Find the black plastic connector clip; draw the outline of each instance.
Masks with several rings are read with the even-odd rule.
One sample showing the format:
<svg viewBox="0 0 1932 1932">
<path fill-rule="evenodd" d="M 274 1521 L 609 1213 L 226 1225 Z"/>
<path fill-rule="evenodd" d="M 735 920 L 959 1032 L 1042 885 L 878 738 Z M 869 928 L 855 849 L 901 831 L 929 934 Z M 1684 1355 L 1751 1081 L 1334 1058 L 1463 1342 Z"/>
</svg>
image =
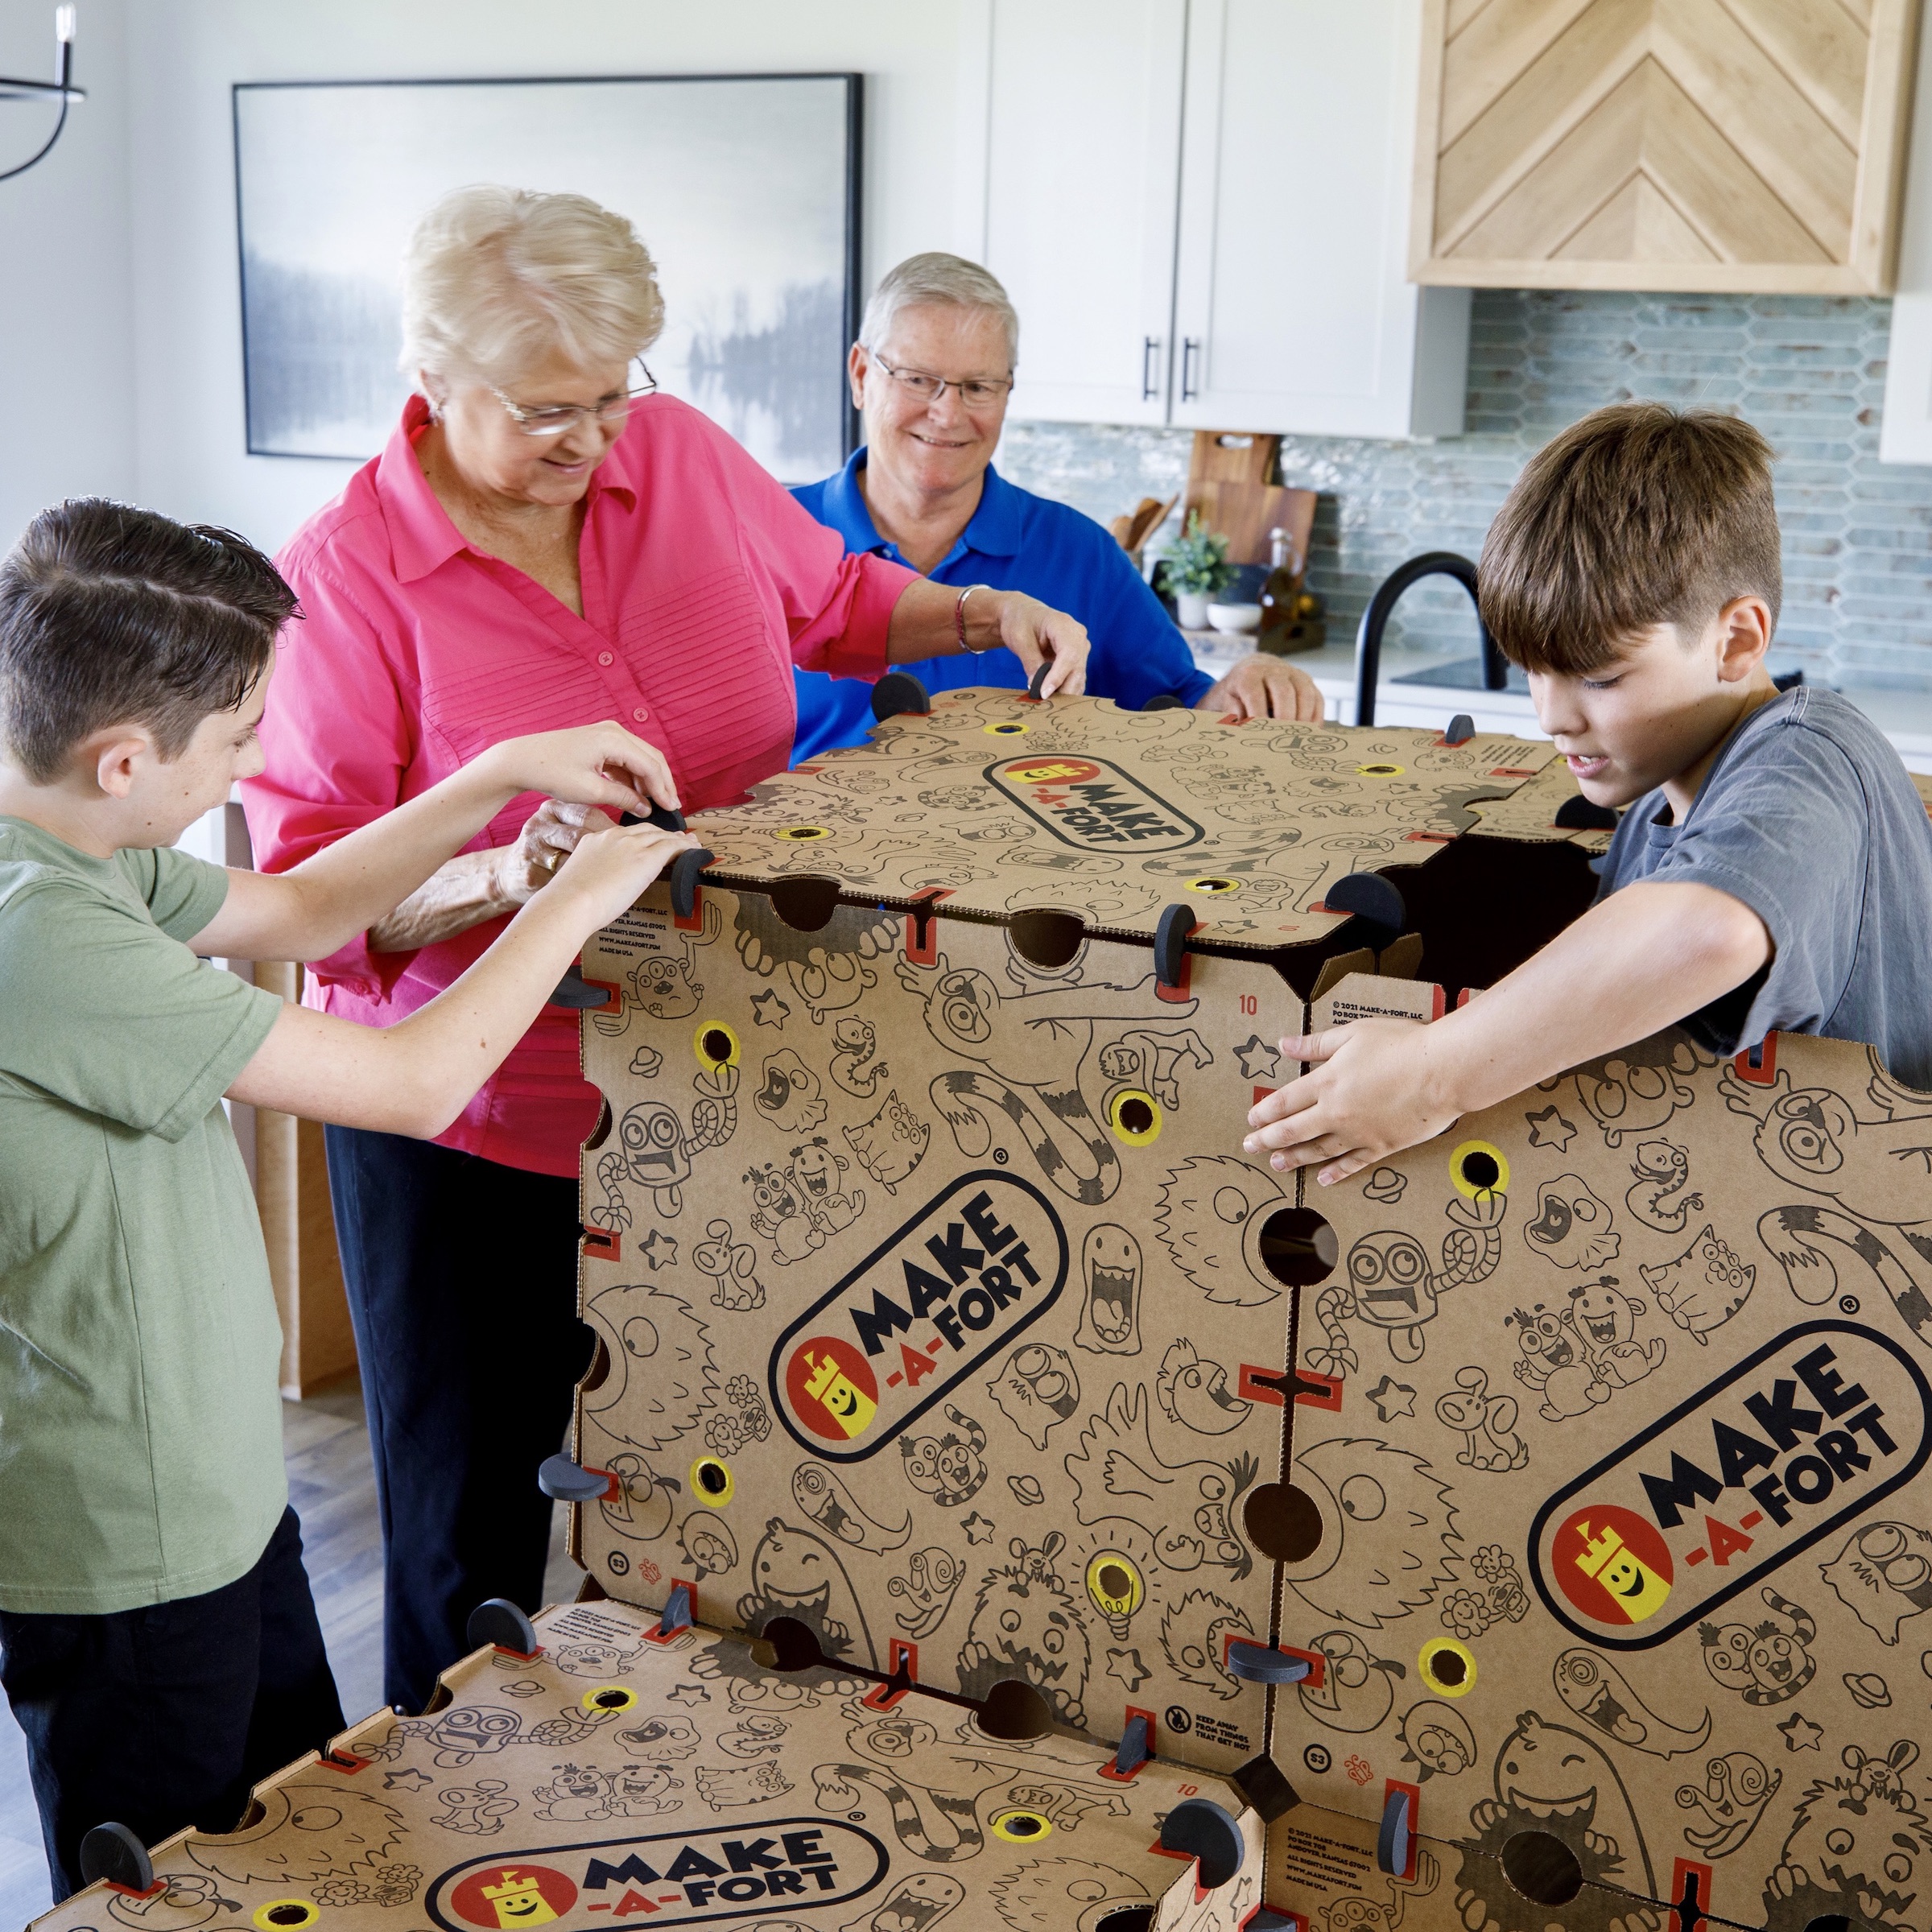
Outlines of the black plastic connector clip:
<svg viewBox="0 0 1932 1932">
<path fill-rule="evenodd" d="M 670 877 L 670 891 L 674 914 L 678 919 L 688 920 L 695 914 L 700 876 L 706 867 L 714 861 L 715 853 L 702 847 L 680 852 L 672 864 Z"/>
<path fill-rule="evenodd" d="M 691 1626 L 694 1620 L 691 1588 L 687 1583 L 679 1581 L 674 1583 L 669 1593 L 654 1635 L 662 1641 Z"/>
<path fill-rule="evenodd" d="M 1192 907 L 1185 902 L 1173 902 L 1163 908 L 1157 923 L 1154 948 L 1154 962 L 1158 986 L 1172 991 L 1185 985 L 1187 940 L 1199 923 Z"/>
<path fill-rule="evenodd" d="M 104 1881 L 122 1891 L 137 1895 L 148 1895 L 159 1889 L 148 1851 L 130 1828 L 117 1822 L 105 1822 L 85 1832 L 79 1849 L 80 1871 L 84 1885 Z"/>
<path fill-rule="evenodd" d="M 1475 736 L 1476 728 L 1472 717 L 1468 713 L 1457 713 L 1451 719 L 1443 733 L 1443 741 L 1447 745 L 1455 746 L 1466 743 Z"/>
<path fill-rule="evenodd" d="M 1228 1645 L 1225 1664 L 1230 1674 L 1244 1681 L 1263 1684 L 1285 1685 L 1300 1682 L 1309 1676 L 1312 1666 L 1307 1657 L 1286 1652 L 1254 1641 L 1236 1639 Z"/>
<path fill-rule="evenodd" d="M 1166 1814 L 1161 1826 L 1160 1843 L 1163 1851 L 1195 1858 L 1199 1862 L 1199 1885 L 1204 1889 L 1215 1889 L 1228 1882 L 1239 1872 L 1246 1855 L 1245 1843 L 1234 1817 L 1212 1800 L 1196 1798 L 1183 1801 Z"/>
<path fill-rule="evenodd" d="M 931 696 L 922 681 L 910 672 L 894 670 L 884 674 L 873 686 L 870 700 L 871 711 L 875 721 L 881 724 L 898 715 L 929 716 L 931 709 Z"/>
<path fill-rule="evenodd" d="M 1387 1793 L 1378 1830 L 1377 1862 L 1382 1872 L 1398 1877 L 1408 1876 L 1412 1856 L 1414 1819 L 1411 1795 L 1406 1790 L 1393 1789 Z"/>
<path fill-rule="evenodd" d="M 1113 1773 L 1118 1777 L 1128 1777 L 1151 1757 L 1150 1719 L 1145 1715 L 1137 1713 L 1129 1719 L 1113 1761 Z"/>
<path fill-rule="evenodd" d="M 473 1649 L 488 1645 L 523 1658 L 535 1657 L 541 1647 L 530 1619 L 518 1605 L 506 1599 L 493 1598 L 479 1603 L 471 1612 L 466 1624 L 466 1639 Z"/>
<path fill-rule="evenodd" d="M 601 1501 L 613 1495 L 617 1488 L 617 1479 L 607 1472 L 586 1468 L 566 1455 L 558 1453 L 545 1459 L 539 1467 L 537 1480 L 540 1491 L 554 1500 L 576 1503 Z"/>
</svg>

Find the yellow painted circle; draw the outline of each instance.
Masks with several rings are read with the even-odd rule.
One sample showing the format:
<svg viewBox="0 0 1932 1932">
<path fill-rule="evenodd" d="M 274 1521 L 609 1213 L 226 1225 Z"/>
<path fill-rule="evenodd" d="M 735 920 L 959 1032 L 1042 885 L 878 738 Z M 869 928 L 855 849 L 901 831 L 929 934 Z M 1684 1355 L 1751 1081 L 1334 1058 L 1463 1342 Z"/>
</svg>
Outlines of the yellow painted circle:
<svg viewBox="0 0 1932 1932">
<path fill-rule="evenodd" d="M 1116 1095 L 1108 1107 L 1108 1117 L 1114 1133 L 1125 1145 L 1137 1147 L 1150 1145 L 1158 1138 L 1162 1125 L 1162 1109 L 1152 1096 L 1141 1090 L 1127 1089 Z"/>
<path fill-rule="evenodd" d="M 291 1897 L 270 1901 L 257 1909 L 253 1915 L 253 1924 L 262 1932 L 299 1932 L 299 1929 L 313 1925 L 320 1917 L 319 1908 L 308 1900 Z"/>
<path fill-rule="evenodd" d="M 830 828 L 815 825 L 799 825 L 778 829 L 774 836 L 782 840 L 796 842 L 811 842 L 832 836 Z"/>
<path fill-rule="evenodd" d="M 728 1465 L 716 1456 L 700 1456 L 691 1465 L 688 1474 L 693 1494 L 711 1507 L 721 1507 L 729 1503 L 735 1492 L 735 1480 Z"/>
<path fill-rule="evenodd" d="M 1183 881 L 1184 889 L 1191 892 L 1208 895 L 1220 895 L 1235 892 L 1240 889 L 1241 881 L 1224 876 L 1209 875 Z"/>
<path fill-rule="evenodd" d="M 991 1828 L 995 1835 L 1007 1842 L 1030 1845 L 1038 1843 L 1052 1834 L 1055 1827 L 1042 1813 L 1026 1808 L 1014 1808 L 997 1814 L 992 1820 Z"/>
<path fill-rule="evenodd" d="M 584 1694 L 580 1701 L 585 1711 L 602 1714 L 626 1711 L 636 1706 L 639 1700 L 636 1693 L 626 1686 L 609 1685 L 595 1687 Z"/>
<path fill-rule="evenodd" d="M 707 1071 L 714 1071 L 724 1066 L 736 1066 L 740 1061 L 741 1045 L 734 1030 L 720 1020 L 701 1021 L 694 1034 L 694 1051 L 698 1061 Z"/>
<path fill-rule="evenodd" d="M 1403 774 L 1406 768 L 1400 765 L 1390 763 L 1373 763 L 1358 766 L 1356 769 L 1359 775 L 1381 777 L 1392 777 Z"/>
<path fill-rule="evenodd" d="M 1466 1197 L 1473 1199 L 1484 1193 L 1507 1194 L 1509 1185 L 1509 1162 L 1500 1149 L 1487 1141 L 1471 1140 L 1456 1146 L 1449 1159 L 1450 1176 L 1455 1188 Z"/>
<path fill-rule="evenodd" d="M 1096 1554 L 1086 1567 L 1085 1583 L 1090 1597 L 1103 1614 L 1113 1618 L 1129 1617 L 1137 1611 L 1144 1598 L 1144 1583 L 1138 1570 L 1130 1560 L 1114 1551 Z"/>
<path fill-rule="evenodd" d="M 1442 1695 L 1454 1698 L 1463 1696 L 1474 1686 L 1477 1673 L 1475 1656 L 1465 1645 L 1451 1637 L 1425 1641 L 1418 1654 L 1418 1669 L 1426 1687 Z"/>
<path fill-rule="evenodd" d="M 1006 737 L 1026 734 L 1030 727 L 1022 722 L 1009 720 L 994 723 L 983 728 L 985 734 Z"/>
</svg>

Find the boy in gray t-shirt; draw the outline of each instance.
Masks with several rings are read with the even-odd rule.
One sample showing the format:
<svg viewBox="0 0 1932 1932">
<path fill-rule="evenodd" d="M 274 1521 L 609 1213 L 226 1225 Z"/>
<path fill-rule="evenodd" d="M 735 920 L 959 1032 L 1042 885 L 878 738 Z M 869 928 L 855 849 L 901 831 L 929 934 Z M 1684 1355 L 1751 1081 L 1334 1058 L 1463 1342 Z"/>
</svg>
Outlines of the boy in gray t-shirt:
<svg viewBox="0 0 1932 1932">
<path fill-rule="evenodd" d="M 1827 691 L 1777 691 L 1765 667 L 1782 586 L 1769 446 L 1748 423 L 1714 414 L 1633 403 L 1597 411 L 1553 440 L 1527 464 L 1488 533 L 1480 572 L 1481 611 L 1505 654 L 1526 668 L 1538 717 L 1591 802 L 1624 808 L 1593 908 L 1484 995 L 1432 1025 L 1374 1018 L 1282 1043 L 1286 1057 L 1315 1064 L 1251 1111 L 1246 1151 L 1268 1151 L 1277 1169 L 1313 1166 L 1327 1185 L 1558 1073 L 1680 1022 L 1710 1048 L 1732 1054 L 1776 1028 L 1870 1042 L 1900 1082 L 1932 1088 L 1932 825 L 1894 749 L 1854 706 Z"/>
</svg>

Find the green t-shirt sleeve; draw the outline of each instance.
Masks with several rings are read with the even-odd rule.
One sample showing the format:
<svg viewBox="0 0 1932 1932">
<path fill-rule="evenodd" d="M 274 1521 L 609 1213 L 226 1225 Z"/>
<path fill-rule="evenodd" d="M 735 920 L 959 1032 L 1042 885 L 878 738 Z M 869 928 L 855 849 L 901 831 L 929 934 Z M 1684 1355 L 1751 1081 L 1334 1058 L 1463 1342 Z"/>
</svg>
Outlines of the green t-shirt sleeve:
<svg viewBox="0 0 1932 1932">
<path fill-rule="evenodd" d="M 187 941 L 208 925 L 225 902 L 229 885 L 226 869 L 172 848 L 125 848 L 115 856 L 148 906 L 159 928 L 171 939 Z"/>
<path fill-rule="evenodd" d="M 264 1041 L 283 1004 L 277 995 L 203 963 L 138 909 L 80 881 L 51 877 L 13 898 L 0 929 L 0 985 L 6 987 L 7 1037 L 0 1048 L 0 1069 L 66 1103 L 171 1142 L 204 1118 Z M 136 886 L 175 930 L 200 931 L 219 906 L 227 883 L 221 869 L 170 851 L 132 871 Z"/>
</svg>

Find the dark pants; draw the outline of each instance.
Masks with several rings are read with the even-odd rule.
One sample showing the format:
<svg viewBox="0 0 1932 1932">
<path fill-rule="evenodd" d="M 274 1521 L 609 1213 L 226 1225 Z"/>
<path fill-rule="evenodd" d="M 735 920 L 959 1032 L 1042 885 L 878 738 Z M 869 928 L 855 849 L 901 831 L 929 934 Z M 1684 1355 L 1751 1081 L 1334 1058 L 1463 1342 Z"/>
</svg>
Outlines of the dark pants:
<svg viewBox="0 0 1932 1932">
<path fill-rule="evenodd" d="M 332 1200 L 366 1403 L 384 1546 L 386 1700 L 413 1714 L 423 1709 L 440 1673 L 468 1650 L 465 1622 L 479 1601 L 502 1596 L 532 1612 L 540 1607 L 552 1508 L 535 1483 L 539 1463 L 562 1447 L 576 1383 L 589 1364 L 595 1340 L 576 1314 L 578 1195 L 576 1180 L 530 1173 L 408 1137 L 330 1125 L 326 1133 Z"/>
<path fill-rule="evenodd" d="M 256 1781 L 316 1748 L 345 1727 L 302 1560 L 299 1523 L 287 1509 L 255 1566 L 235 1582 L 202 1595 L 119 1612 L 91 1615 L 0 1612 L 0 1678 L 24 1735 L 56 1903 L 80 1886 L 79 1842 L 97 1823 L 121 1822 L 149 1846 L 190 1825 L 219 1833 L 234 1828 Z"/>
</svg>

